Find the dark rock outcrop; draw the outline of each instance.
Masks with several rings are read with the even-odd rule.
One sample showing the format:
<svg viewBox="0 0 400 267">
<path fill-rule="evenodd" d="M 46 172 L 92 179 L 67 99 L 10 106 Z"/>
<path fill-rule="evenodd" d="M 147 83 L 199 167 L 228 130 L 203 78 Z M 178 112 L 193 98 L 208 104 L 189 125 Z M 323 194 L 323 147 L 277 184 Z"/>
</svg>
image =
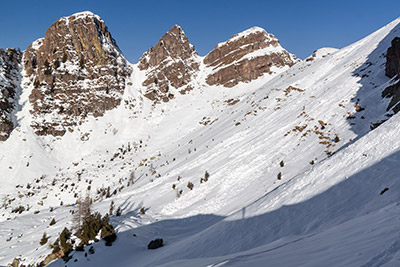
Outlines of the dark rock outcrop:
<svg viewBox="0 0 400 267">
<path fill-rule="evenodd" d="M 33 116 L 32 126 L 38 135 L 48 135 L 59 136 L 64 135 L 66 129 L 73 130 L 74 126 L 81 124 L 87 116 L 91 115 L 95 117 L 104 115 L 105 111 L 113 109 L 120 104 L 126 78 L 130 75 L 131 70 L 128 64 L 101 18 L 89 12 L 83 12 L 57 20 L 46 32 L 45 37 L 34 42 L 29 46 L 24 54 L 24 64 L 26 73 L 30 78 L 33 89 L 29 99 L 32 106 L 31 112 Z"/>
<path fill-rule="evenodd" d="M 388 48 L 386 56 L 386 74 L 388 77 L 392 78 L 397 75 L 400 75 L 400 39 L 399 37 L 395 37 L 392 41 L 391 43 L 391 47 Z"/>
<path fill-rule="evenodd" d="M 163 239 L 157 239 L 150 241 L 150 243 L 148 245 L 148 249 L 156 249 L 162 247 L 163 247 Z"/>
<path fill-rule="evenodd" d="M 14 127 L 12 116 L 15 110 L 17 101 L 17 88 L 19 85 L 21 79 L 20 76 L 20 66 L 22 55 L 21 50 L 13 49 L 5 49 L 7 50 L 0 49 L 0 141 L 5 141 L 9 136 Z"/>
<path fill-rule="evenodd" d="M 393 108 L 393 110 L 396 114 L 399 110 L 400 112 L 400 105 L 398 104 L 400 101 L 400 81 L 398 81 L 398 82 L 392 85 L 387 87 L 382 93 L 382 97 L 385 98 L 392 98 L 387 108 L 387 112 L 388 111 Z"/>
<path fill-rule="evenodd" d="M 218 44 L 204 59 L 205 65 L 212 68 L 212 73 L 206 79 L 207 84 L 212 85 L 222 85 L 226 87 L 232 87 L 236 85 L 240 82 L 248 82 L 256 79 L 266 73 L 272 73 L 271 67 L 281 68 L 287 66 L 292 66 L 296 61 L 295 56 L 290 54 L 280 46 L 279 40 L 273 35 L 258 27 L 254 27 L 250 29 L 233 36 L 226 42 Z"/>
<path fill-rule="evenodd" d="M 178 90 L 183 94 L 187 91 L 191 90 L 190 82 L 195 74 L 199 69 L 199 64 L 197 60 L 197 53 L 194 48 L 190 43 L 182 28 L 177 25 L 175 25 L 164 35 L 154 47 L 149 50 L 140 58 L 138 68 L 146 72 L 146 78 L 142 85 L 146 87 L 146 91 L 144 96 L 156 102 L 162 101 L 167 102 L 174 97 L 174 93 L 171 91 L 172 87 Z"/>
<path fill-rule="evenodd" d="M 388 48 L 386 56 L 386 75 L 391 78 L 396 77 L 400 78 L 400 37 L 395 37 L 391 43 L 391 47 Z M 400 109 L 400 81 L 399 81 L 387 87 L 382 93 L 382 97 L 387 98 L 392 98 L 387 108 L 388 111 L 393 108 L 393 110 L 396 114 Z"/>
</svg>

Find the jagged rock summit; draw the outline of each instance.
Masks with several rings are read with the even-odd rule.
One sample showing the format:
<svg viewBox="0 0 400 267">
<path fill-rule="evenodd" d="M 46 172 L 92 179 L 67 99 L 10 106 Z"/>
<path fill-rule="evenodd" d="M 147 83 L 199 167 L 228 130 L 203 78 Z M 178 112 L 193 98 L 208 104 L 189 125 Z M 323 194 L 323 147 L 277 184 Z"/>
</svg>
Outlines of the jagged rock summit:
<svg viewBox="0 0 400 267">
<path fill-rule="evenodd" d="M 174 97 L 176 90 L 183 94 L 193 88 L 190 84 L 195 74 L 199 69 L 199 63 L 197 53 L 180 26 L 175 25 L 166 33 L 165 33 L 156 45 L 150 49 L 140 58 L 138 68 L 146 72 L 146 78 L 142 85 L 146 87 L 146 91 L 144 95 L 151 100 L 158 102 L 161 100 L 167 102 Z M 172 88 L 177 89 L 172 92 Z"/>
<path fill-rule="evenodd" d="M 36 134 L 57 136 L 64 135 L 67 129 L 73 132 L 74 126 L 83 122 L 86 117 L 90 115 L 97 117 L 103 115 L 105 111 L 112 109 L 119 105 L 125 86 L 125 81 L 131 72 L 130 66 L 122 54 L 103 21 L 100 17 L 90 12 L 81 12 L 68 17 L 64 17 L 56 21 L 46 32 L 45 37 L 34 42 L 29 46 L 24 54 L 24 64 L 26 73 L 30 80 L 30 85 L 33 89 L 30 95 L 31 111 L 33 118 L 31 125 L 34 129 Z"/>
<path fill-rule="evenodd" d="M 233 36 L 227 41 L 219 44 L 204 58 L 204 62 L 207 66 L 212 68 L 212 72 L 206 79 L 207 84 L 212 85 L 222 85 L 226 87 L 232 87 L 236 85 L 240 82 L 247 82 L 254 80 L 267 73 L 270 74 L 291 66 L 296 62 L 296 57 L 282 48 L 278 39 L 273 35 L 268 33 L 263 29 L 259 27 L 254 27 Z"/>
<path fill-rule="evenodd" d="M 206 74 L 205 85 L 222 85 L 226 87 L 232 87 L 241 82 L 248 82 L 256 79 L 266 74 L 275 74 L 290 67 L 297 61 L 295 56 L 289 53 L 281 47 L 279 40 L 273 35 L 258 27 L 254 27 L 231 37 L 228 41 L 219 44 L 203 58 Z M 142 84 L 146 89 L 144 95 L 151 100 L 158 102 L 162 101 L 167 102 L 173 98 L 177 91 L 182 94 L 193 89 L 193 82 L 198 73 L 205 70 L 200 69 L 201 58 L 199 57 L 180 26 L 175 25 L 161 38 L 157 44 L 143 55 L 139 62 L 139 69 L 146 72 L 146 78 Z"/>
</svg>

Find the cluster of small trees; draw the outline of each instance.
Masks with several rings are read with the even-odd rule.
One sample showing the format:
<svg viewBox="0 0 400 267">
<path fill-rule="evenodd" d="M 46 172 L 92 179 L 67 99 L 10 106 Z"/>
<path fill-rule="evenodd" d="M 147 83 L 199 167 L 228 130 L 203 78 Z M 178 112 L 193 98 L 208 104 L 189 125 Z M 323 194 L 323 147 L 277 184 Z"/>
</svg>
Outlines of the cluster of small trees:
<svg viewBox="0 0 400 267">
<path fill-rule="evenodd" d="M 89 245 L 92 241 L 96 242 L 99 241 L 97 238 L 100 232 L 100 238 L 104 240 L 106 246 L 111 246 L 116 239 L 117 238 L 114 227 L 109 222 L 109 216 L 107 213 L 103 218 L 99 212 L 91 212 L 92 199 L 88 196 L 86 198 L 77 200 L 77 208 L 74 213 L 73 221 L 74 225 L 74 229 L 63 228 L 64 229 L 54 243 L 49 245 L 53 249 L 52 252 L 53 257 L 61 257 L 65 260 L 69 260 L 69 253 L 74 250 L 79 251 L 83 251 L 84 246 Z M 40 245 L 46 244 L 48 240 L 48 236 L 44 233 L 40 241 Z M 76 238 L 80 241 L 79 243 L 76 242 Z M 77 237 L 72 238 L 73 236 Z"/>
<path fill-rule="evenodd" d="M 90 241 L 98 241 L 96 237 L 100 231 L 100 237 L 106 241 L 106 245 L 109 246 L 116 240 L 116 236 L 114 228 L 109 222 L 109 218 L 107 213 L 102 219 L 100 212 L 92 213 L 91 209 L 92 199 L 88 196 L 84 199 L 79 199 L 77 212 L 74 213 L 74 222 L 76 229 L 76 235 L 81 241 L 79 247 L 83 247 L 84 245 L 88 245 Z"/>
</svg>

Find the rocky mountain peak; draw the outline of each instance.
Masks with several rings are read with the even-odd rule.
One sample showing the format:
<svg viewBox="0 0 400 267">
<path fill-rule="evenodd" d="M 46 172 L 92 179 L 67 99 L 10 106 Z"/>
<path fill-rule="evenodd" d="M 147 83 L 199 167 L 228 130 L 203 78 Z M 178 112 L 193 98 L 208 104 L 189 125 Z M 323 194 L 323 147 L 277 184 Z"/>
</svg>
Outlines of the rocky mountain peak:
<svg viewBox="0 0 400 267">
<path fill-rule="evenodd" d="M 89 115 L 102 116 L 106 110 L 112 109 L 119 105 L 125 86 L 125 80 L 130 74 L 131 70 L 104 22 L 100 17 L 90 12 L 82 12 L 57 20 L 46 32 L 45 37 L 34 42 L 28 47 L 24 55 L 24 64 L 26 73 L 30 78 L 33 89 L 29 99 L 32 105 L 31 113 L 34 119 L 31 125 L 39 135 L 63 135 L 67 129 L 71 131 Z"/>
<path fill-rule="evenodd" d="M 168 32 L 164 34 L 157 44 L 145 53 L 141 58 L 139 62 L 139 68 L 143 70 L 143 69 L 147 69 L 158 65 L 167 59 L 180 59 L 184 60 L 198 54 L 190 43 L 187 37 L 181 27 L 175 24 Z"/>
<path fill-rule="evenodd" d="M 190 83 L 194 74 L 199 68 L 199 63 L 197 59 L 197 53 L 180 26 L 175 25 L 166 33 L 165 33 L 155 46 L 148 50 L 141 58 L 138 66 L 140 70 L 146 71 L 146 78 L 142 85 L 146 87 L 145 97 L 157 102 L 161 100 L 167 102 L 174 97 L 174 92 L 169 90 L 175 88 L 182 94 L 191 89 Z"/>
<path fill-rule="evenodd" d="M 204 58 L 204 62 L 207 66 L 212 68 L 212 73 L 207 77 L 206 82 L 210 85 L 222 85 L 227 87 L 231 87 L 241 82 L 247 82 L 256 79 L 266 73 L 272 74 L 274 71 L 271 67 L 282 68 L 292 66 L 296 61 L 295 56 L 289 53 L 281 47 L 279 40 L 273 35 L 268 33 L 263 29 L 259 27 L 253 27 L 235 35 L 225 42 L 219 44 Z"/>
</svg>

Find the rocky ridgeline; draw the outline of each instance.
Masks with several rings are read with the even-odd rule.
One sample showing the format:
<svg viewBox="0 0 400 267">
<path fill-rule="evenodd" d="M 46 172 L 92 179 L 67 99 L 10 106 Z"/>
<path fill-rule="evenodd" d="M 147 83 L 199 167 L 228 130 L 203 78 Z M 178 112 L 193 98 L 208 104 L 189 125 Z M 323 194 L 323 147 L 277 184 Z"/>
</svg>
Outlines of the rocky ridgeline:
<svg viewBox="0 0 400 267">
<path fill-rule="evenodd" d="M 0 124 L 0 141 L 6 140 L 14 127 L 12 116 L 16 101 L 16 89 L 19 84 L 21 56 L 27 80 L 22 90 L 31 89 L 29 99 L 31 106 L 30 112 L 32 115 L 31 126 L 37 135 L 63 136 L 67 131 L 74 131 L 75 127 L 83 123 L 90 116 L 102 116 L 106 111 L 116 108 L 121 102 L 127 80 L 133 71 L 130 65 L 124 57 L 101 18 L 89 12 L 82 12 L 57 20 L 46 32 L 45 37 L 34 41 L 23 54 L 16 50 L 9 49 L 0 53 L 1 67 Z M 295 56 L 289 53 L 281 47 L 279 41 L 271 34 L 266 33 L 263 29 L 255 27 L 231 37 L 228 41 L 217 45 L 203 60 L 206 72 L 210 74 L 203 81 L 198 79 L 202 62 L 180 26 L 175 25 L 164 35 L 155 46 L 142 55 L 137 65 L 145 75 L 142 85 L 145 89 L 142 95 L 155 103 L 168 102 L 178 94 L 183 94 L 195 88 L 197 84 L 220 85 L 231 87 L 239 83 L 254 80 L 267 73 L 272 74 L 283 68 L 291 66 L 296 62 Z"/>
<path fill-rule="evenodd" d="M 0 49 L 0 141 L 5 141 L 9 136 L 14 127 L 13 119 L 12 117 L 15 110 L 16 106 L 17 89 L 19 85 L 21 80 L 20 75 L 20 66 L 22 55 L 21 50 L 11 49 L 5 49 L 7 50 Z"/>
<path fill-rule="evenodd" d="M 31 125 L 37 135 L 47 135 L 60 136 L 64 135 L 67 129 L 73 131 L 74 126 L 78 125 L 84 121 L 87 116 L 91 115 L 95 117 L 102 116 L 106 111 L 114 108 L 120 104 L 125 85 L 125 81 L 131 72 L 131 68 L 119 49 L 103 21 L 97 16 L 89 12 L 83 12 L 57 20 L 46 32 L 45 37 L 34 42 L 29 46 L 24 54 L 24 63 L 26 74 L 30 77 L 30 81 L 33 88 L 29 98 L 32 108 L 33 121 Z"/>
<path fill-rule="evenodd" d="M 194 48 L 190 43 L 182 28 L 175 24 L 166 34 L 165 33 L 156 45 L 149 50 L 140 58 L 138 68 L 146 72 L 146 78 L 142 85 L 147 88 L 144 96 L 156 102 L 167 102 L 174 97 L 174 92 L 170 89 L 175 88 L 182 94 L 194 88 L 190 84 L 194 76 L 199 69 L 199 63 L 197 59 L 197 53 Z"/>
<path fill-rule="evenodd" d="M 281 47 L 279 40 L 273 35 L 268 33 L 263 29 L 258 27 L 254 27 L 231 37 L 228 41 L 219 44 L 204 58 L 204 62 L 208 67 L 212 68 L 212 73 L 206 79 L 207 84 L 212 85 L 222 85 L 226 87 L 232 87 L 236 85 L 240 82 L 247 82 L 254 80 L 267 73 L 272 74 L 273 70 L 272 67 L 280 68 L 293 65 L 296 61 L 295 56 L 289 53 Z"/>
</svg>

